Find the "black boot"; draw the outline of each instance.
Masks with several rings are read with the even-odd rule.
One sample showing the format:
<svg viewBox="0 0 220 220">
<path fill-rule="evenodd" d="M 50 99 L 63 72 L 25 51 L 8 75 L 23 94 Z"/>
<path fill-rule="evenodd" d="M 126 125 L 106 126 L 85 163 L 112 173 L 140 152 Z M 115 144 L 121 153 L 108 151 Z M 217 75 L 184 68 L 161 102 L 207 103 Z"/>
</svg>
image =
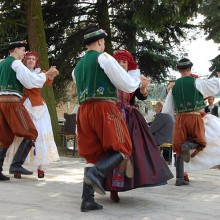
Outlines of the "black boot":
<svg viewBox="0 0 220 220">
<path fill-rule="evenodd" d="M 178 186 L 185 185 L 189 185 L 189 182 L 185 181 L 184 178 L 184 165 L 183 158 L 180 156 L 176 156 L 176 181 L 175 185 Z"/>
<path fill-rule="evenodd" d="M 2 174 L 3 168 L 4 159 L 8 148 L 2 147 L 0 145 L 0 181 L 6 180 L 10 180 L 10 178 Z"/>
<path fill-rule="evenodd" d="M 104 206 L 100 205 L 94 201 L 94 191 L 92 185 L 89 185 L 84 182 L 83 185 L 82 201 L 81 206 L 81 212 L 87 212 L 93 210 L 99 210 L 104 208 L 102 207 Z M 92 169 L 88 167 L 89 168 L 85 168 L 85 172 L 84 176 L 86 174 L 89 169 Z"/>
<path fill-rule="evenodd" d="M 28 139 L 24 139 L 19 146 L 17 151 L 14 157 L 10 166 L 9 173 L 11 174 L 15 174 L 15 177 L 20 178 L 18 177 L 20 174 L 29 175 L 33 174 L 33 172 L 29 171 L 22 167 L 23 164 L 32 146 L 34 146 L 34 142 L 33 141 Z"/>
<path fill-rule="evenodd" d="M 105 193 L 105 191 L 102 185 L 102 181 L 107 175 L 110 171 L 114 169 L 114 167 L 120 163 L 123 159 L 123 157 L 121 153 L 119 152 L 115 152 L 107 156 L 96 164 L 95 165 L 95 166 L 90 169 L 89 170 L 85 176 L 84 180 L 86 184 L 91 184 L 96 192 L 102 195 L 106 194 Z"/>
<path fill-rule="evenodd" d="M 187 140 L 189 141 L 187 141 L 183 144 L 181 146 L 182 156 L 184 161 L 187 163 L 190 161 L 190 156 L 191 158 L 190 151 L 191 149 L 195 149 L 200 146 L 198 143 L 191 141 Z"/>
</svg>

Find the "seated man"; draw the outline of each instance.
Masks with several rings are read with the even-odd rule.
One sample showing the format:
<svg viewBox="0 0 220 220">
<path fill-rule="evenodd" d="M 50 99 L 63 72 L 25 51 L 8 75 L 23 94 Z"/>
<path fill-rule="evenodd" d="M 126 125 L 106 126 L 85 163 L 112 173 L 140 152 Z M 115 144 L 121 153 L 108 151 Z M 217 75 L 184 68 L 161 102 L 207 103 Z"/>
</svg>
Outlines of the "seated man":
<svg viewBox="0 0 220 220">
<path fill-rule="evenodd" d="M 168 114 L 164 113 L 161 113 L 161 111 L 163 107 L 163 103 L 160 101 L 158 101 L 155 106 L 155 111 L 156 113 L 155 118 L 151 124 L 150 129 L 155 141 L 158 146 L 164 143 L 172 143 L 172 136 L 174 124 L 174 118 Z"/>
<path fill-rule="evenodd" d="M 215 117 L 219 117 L 218 110 L 218 106 L 214 105 L 214 98 L 215 100 L 214 96 L 209 96 L 207 100 L 208 100 L 208 104 L 205 108 L 204 111 L 207 113 L 212 113 L 210 114 L 217 116 Z"/>
</svg>

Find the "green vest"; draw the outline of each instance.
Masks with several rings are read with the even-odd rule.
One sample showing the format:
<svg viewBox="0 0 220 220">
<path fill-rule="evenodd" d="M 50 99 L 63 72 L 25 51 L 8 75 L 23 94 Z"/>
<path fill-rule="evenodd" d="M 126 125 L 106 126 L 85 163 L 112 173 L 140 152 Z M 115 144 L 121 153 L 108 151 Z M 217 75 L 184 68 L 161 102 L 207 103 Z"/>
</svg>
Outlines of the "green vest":
<svg viewBox="0 0 220 220">
<path fill-rule="evenodd" d="M 16 77 L 16 73 L 11 67 L 12 63 L 15 59 L 14 57 L 8 56 L 4 61 L 0 62 L 0 92 L 14 92 L 20 94 L 22 97 L 23 95 L 23 86 Z"/>
<path fill-rule="evenodd" d="M 87 51 L 86 55 L 84 56 L 76 66 L 74 72 L 77 87 L 78 99 L 79 103 L 82 103 L 88 100 L 96 100 L 94 99 L 101 100 L 105 99 L 112 100 L 116 100 L 117 102 L 117 90 L 113 84 L 111 82 L 107 76 L 104 71 L 100 66 L 98 62 L 98 56 L 102 53 L 100 53 L 96 51 Z"/>
<path fill-rule="evenodd" d="M 176 113 L 187 112 L 188 112 L 201 109 L 205 107 L 205 104 L 203 99 L 203 95 L 196 89 L 195 84 L 195 78 L 189 77 L 191 76 L 185 76 L 187 77 L 183 77 L 176 80 L 175 85 L 172 90 L 173 97 L 174 103 L 174 110 Z"/>
</svg>

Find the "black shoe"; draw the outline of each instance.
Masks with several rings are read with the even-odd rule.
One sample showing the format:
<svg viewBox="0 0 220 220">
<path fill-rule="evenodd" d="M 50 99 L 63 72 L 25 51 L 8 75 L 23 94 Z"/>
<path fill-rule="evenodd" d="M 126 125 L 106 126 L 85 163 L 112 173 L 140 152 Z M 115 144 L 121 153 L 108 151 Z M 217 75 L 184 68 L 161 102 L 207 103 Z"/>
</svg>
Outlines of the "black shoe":
<svg viewBox="0 0 220 220">
<path fill-rule="evenodd" d="M 0 181 L 9 180 L 10 180 L 10 178 L 6 176 L 1 173 L 0 174 Z"/>
<path fill-rule="evenodd" d="M 176 186 L 189 185 L 189 182 L 184 180 L 185 179 L 176 179 L 176 183 L 175 184 Z"/>
<path fill-rule="evenodd" d="M 38 174 L 38 178 L 44 178 L 44 171 L 42 170 L 37 169 Z"/>
<path fill-rule="evenodd" d="M 104 208 L 102 207 L 104 206 L 100 205 L 94 201 L 94 190 L 92 186 L 93 185 L 89 185 L 84 182 L 83 181 L 83 186 L 82 199 L 81 208 L 81 212 L 86 212 L 92 210 L 99 210 Z M 86 167 L 84 171 L 84 178 L 88 171 L 92 169 L 91 167 L 90 167 Z"/>
<path fill-rule="evenodd" d="M 81 212 L 87 212 L 93 210 L 98 210 L 103 209 L 103 206 L 99 204 L 94 201 L 89 201 L 83 200 L 81 204 Z"/>
<path fill-rule="evenodd" d="M 118 192 L 116 191 L 110 191 L 110 196 L 111 200 L 115 203 L 119 203 L 120 201 L 120 197 L 119 199 Z"/>
<path fill-rule="evenodd" d="M 21 174 L 19 173 L 15 173 L 14 176 L 14 178 L 19 179 L 21 179 Z"/>
<path fill-rule="evenodd" d="M 11 174 L 20 174 L 27 175 L 31 175 L 34 173 L 30 171 L 29 171 L 21 166 L 12 166 L 11 164 L 9 172 Z"/>
</svg>

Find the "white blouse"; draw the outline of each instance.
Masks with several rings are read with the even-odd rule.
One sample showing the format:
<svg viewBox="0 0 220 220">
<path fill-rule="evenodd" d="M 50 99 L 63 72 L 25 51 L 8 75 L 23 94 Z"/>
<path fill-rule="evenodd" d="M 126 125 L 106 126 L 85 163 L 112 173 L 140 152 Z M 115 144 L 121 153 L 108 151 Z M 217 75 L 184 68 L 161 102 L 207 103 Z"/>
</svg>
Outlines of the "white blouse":
<svg viewBox="0 0 220 220">
<path fill-rule="evenodd" d="M 46 81 L 46 76 L 44 73 L 34 74 L 19 60 L 15 60 L 14 62 L 13 60 L 11 67 L 16 73 L 16 77 L 24 87 L 28 89 L 37 88 L 42 88 L 44 84 Z M 22 98 L 20 94 L 15 92 L 10 92 L 6 91 L 4 92 L 0 92 L 0 95 L 16 95 Z"/>
</svg>

